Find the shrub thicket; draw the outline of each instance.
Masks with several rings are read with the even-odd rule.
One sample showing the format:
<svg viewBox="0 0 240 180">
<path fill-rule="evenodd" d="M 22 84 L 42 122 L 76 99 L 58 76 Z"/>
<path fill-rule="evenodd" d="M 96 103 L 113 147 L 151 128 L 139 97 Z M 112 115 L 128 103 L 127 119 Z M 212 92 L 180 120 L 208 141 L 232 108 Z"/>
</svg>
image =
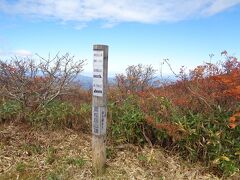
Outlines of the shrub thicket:
<svg viewBox="0 0 240 180">
<path fill-rule="evenodd" d="M 79 129 L 80 128 L 85 129 L 85 127 L 90 125 L 86 122 L 81 114 L 86 114 L 82 100 L 78 104 L 74 104 L 69 101 L 63 100 L 75 96 L 78 94 L 84 94 L 81 90 L 76 92 L 76 88 L 75 81 L 78 77 L 79 73 L 83 70 L 84 61 L 82 60 L 75 61 L 73 56 L 70 56 L 68 53 L 62 56 L 57 55 L 53 58 L 49 58 L 45 59 L 41 57 L 38 59 L 18 58 L 16 57 L 6 61 L 0 60 L 0 118 L 1 122 L 11 121 L 28 122 L 35 125 L 39 124 L 51 128 L 62 127 L 66 127 Z"/>
<path fill-rule="evenodd" d="M 208 167 L 221 175 L 229 176 L 239 171 L 240 164 L 239 160 L 240 154 L 240 126 L 239 100 L 240 88 L 240 62 L 234 57 L 230 56 L 224 51 L 226 59 L 222 64 L 215 65 L 210 63 L 205 63 L 186 74 L 183 67 L 177 75 L 178 81 L 156 88 L 146 88 L 147 90 L 140 92 L 135 90 L 124 93 L 123 89 L 127 89 L 128 87 L 121 87 L 114 89 L 110 93 L 110 98 L 113 102 L 110 107 L 111 119 L 111 139 L 116 138 L 115 143 L 121 142 L 159 144 L 172 151 L 176 151 L 188 160 L 195 162 L 200 161 L 204 162 Z M 127 84 L 121 84 L 123 86 Z"/>
<path fill-rule="evenodd" d="M 173 83 L 169 83 L 160 87 L 152 87 L 151 82 L 153 79 L 155 71 L 149 66 L 131 66 L 127 70 L 127 76 L 121 75 L 117 76 L 117 86 L 109 88 L 108 121 L 108 131 L 109 141 L 114 144 L 131 143 L 142 145 L 147 143 L 151 146 L 156 145 L 160 145 L 174 152 L 176 152 L 186 159 L 193 162 L 200 161 L 205 163 L 211 169 L 220 175 L 229 176 L 239 171 L 240 164 L 239 160 L 240 156 L 240 108 L 239 104 L 240 92 L 240 64 L 236 58 L 230 56 L 225 52 L 226 61 L 221 64 L 216 65 L 209 63 L 202 65 L 187 73 L 182 68 L 177 76 L 178 80 Z M 23 118 L 35 125 L 43 125 L 50 128 L 66 127 L 90 132 L 91 112 L 91 92 L 80 90 L 74 86 L 74 94 L 70 94 L 72 86 L 68 83 L 63 86 L 58 86 L 62 81 L 48 81 L 49 79 L 45 77 L 39 77 L 37 73 L 31 80 L 26 72 L 21 74 L 23 81 L 13 74 L 19 71 L 11 68 L 14 64 L 7 65 L 2 63 L 0 70 L 0 81 L 3 85 L 1 90 L 2 92 L 0 103 L 0 121 L 4 122 Z M 53 82 L 52 90 L 37 88 L 46 82 Z M 53 93 L 44 101 L 39 97 L 45 93 Z M 57 88 L 62 87 L 59 93 L 55 94 L 54 88 L 57 83 Z M 11 79 L 12 84 L 7 84 L 7 79 Z M 27 88 L 23 87 L 22 82 L 26 82 Z M 24 99 L 25 93 L 29 96 L 27 100 Z M 7 67 L 7 73 L 3 74 Z M 72 80 L 72 76 L 67 80 Z M 12 78 L 16 78 L 16 83 Z M 54 75 L 62 75 L 57 73 Z M 33 84 L 36 82 L 41 84 Z"/>
</svg>

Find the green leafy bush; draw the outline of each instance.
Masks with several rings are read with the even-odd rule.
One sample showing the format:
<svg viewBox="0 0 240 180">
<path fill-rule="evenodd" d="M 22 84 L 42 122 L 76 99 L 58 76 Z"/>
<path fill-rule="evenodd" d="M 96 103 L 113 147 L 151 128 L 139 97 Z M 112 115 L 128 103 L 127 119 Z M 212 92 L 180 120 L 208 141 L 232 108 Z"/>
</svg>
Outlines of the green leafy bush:
<svg viewBox="0 0 240 180">
<path fill-rule="evenodd" d="M 194 112 L 190 110 L 182 112 L 182 109 L 173 105 L 169 99 L 149 94 L 141 95 L 131 94 L 124 100 L 109 104 L 109 117 L 110 121 L 109 126 L 109 138 L 115 143 L 136 143 L 141 144 L 148 143 L 148 138 L 152 144 L 161 145 L 169 150 L 177 152 L 184 158 L 189 161 L 194 162 L 200 161 L 203 162 L 211 169 L 219 175 L 229 176 L 239 171 L 240 163 L 239 159 L 240 157 L 240 127 L 238 126 L 234 129 L 229 128 L 229 118 L 232 112 L 227 113 L 219 107 L 212 109 L 210 114 Z"/>
<path fill-rule="evenodd" d="M 71 127 L 72 125 L 73 118 L 77 115 L 77 113 L 75 109 L 71 104 L 63 102 L 57 101 L 53 101 L 38 111 L 36 112 L 30 112 L 29 117 L 29 121 L 34 124 L 36 125 L 39 124 L 44 125 L 50 128 L 65 127 L 63 126 Z"/>
<path fill-rule="evenodd" d="M 83 105 L 82 103 L 78 109 L 77 108 L 77 113 L 78 117 L 73 123 L 73 127 L 76 129 L 80 130 L 84 132 L 91 132 L 91 122 L 92 116 L 91 118 L 92 114 L 92 106 L 91 104 L 83 103 Z"/>
<path fill-rule="evenodd" d="M 60 128 L 65 127 L 80 130 L 87 132 L 91 131 L 90 130 L 91 114 L 91 104 L 83 104 L 78 107 L 74 107 L 72 104 L 55 100 L 37 110 L 33 111 L 25 108 L 23 111 L 22 104 L 16 101 L 8 100 L 10 101 L 3 101 L 0 105 L 0 122 L 15 121 L 20 120 L 23 116 L 25 121 L 29 122 L 33 125 L 38 126 L 44 126 L 51 129 L 54 128 Z"/>
<path fill-rule="evenodd" d="M 4 122 L 12 120 L 18 120 L 20 118 L 21 112 L 21 104 L 19 102 L 15 101 L 3 101 L 1 105 L 0 103 L 0 122 Z"/>
<path fill-rule="evenodd" d="M 53 101 L 42 108 L 38 111 L 34 112 L 30 112 L 28 116 L 28 119 L 32 124 L 37 125 L 43 125 L 51 129 L 54 128 L 60 128 L 65 127 L 73 129 L 80 130 L 87 132 L 89 132 L 90 128 L 91 112 L 91 105 L 89 104 L 83 104 L 79 107 L 77 108 L 72 105 L 72 104 L 65 102 L 57 101 Z"/>
<path fill-rule="evenodd" d="M 144 115 L 139 106 L 137 100 L 136 102 L 135 96 L 129 96 L 128 98 L 121 102 L 117 103 L 113 103 L 109 105 L 109 110 L 111 113 L 111 127 L 110 125 L 111 130 L 110 132 L 112 137 L 119 143 L 125 142 L 134 143 L 141 143 L 144 141 L 144 137 L 142 133 L 142 127 L 144 123 Z"/>
<path fill-rule="evenodd" d="M 240 146 L 239 142 L 240 138 L 239 136 L 240 132 L 240 128 L 238 127 L 233 130 L 228 127 L 228 117 L 230 117 L 225 114 L 215 111 L 211 117 L 206 117 L 201 114 L 195 114 L 189 113 L 189 114 L 178 119 L 176 122 L 184 127 L 188 133 L 188 136 L 185 138 L 180 140 L 176 145 L 180 154 L 184 157 L 192 161 L 200 160 L 204 162 L 212 168 L 216 167 L 225 175 L 230 175 L 238 171 L 240 166 L 239 158 Z"/>
</svg>

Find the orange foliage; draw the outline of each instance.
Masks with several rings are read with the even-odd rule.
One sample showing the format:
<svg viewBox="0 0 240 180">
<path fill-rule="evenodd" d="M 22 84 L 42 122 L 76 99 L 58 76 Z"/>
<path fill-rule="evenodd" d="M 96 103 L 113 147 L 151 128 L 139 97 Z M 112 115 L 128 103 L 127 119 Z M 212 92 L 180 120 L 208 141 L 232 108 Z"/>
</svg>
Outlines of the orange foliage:
<svg viewBox="0 0 240 180">
<path fill-rule="evenodd" d="M 220 75 L 213 77 L 213 79 L 220 83 L 225 85 L 226 89 L 224 92 L 225 93 L 231 96 L 233 96 L 237 98 L 240 98 L 240 70 L 238 69 L 234 70 L 231 73 Z"/>
<path fill-rule="evenodd" d="M 240 124 L 240 112 L 236 113 L 229 118 L 229 123 L 230 121 L 229 126 L 229 127 L 233 129 Z"/>
<path fill-rule="evenodd" d="M 147 121 L 148 125 L 150 125 L 156 128 L 157 129 L 161 130 L 165 130 L 167 134 L 171 137 L 172 137 L 173 141 L 177 140 L 177 141 L 182 139 L 183 138 L 187 136 L 187 135 L 186 131 L 184 131 L 178 126 L 169 122 L 160 122 L 162 123 L 155 122 L 154 118 L 152 116 L 146 115 L 145 118 L 146 118 L 146 123 Z"/>
<path fill-rule="evenodd" d="M 223 55 L 226 57 L 226 61 L 221 64 L 217 65 L 209 63 L 205 63 L 204 65 L 198 66 L 188 74 L 184 72 L 182 67 L 178 76 L 180 79 L 175 83 L 166 87 L 159 88 L 159 93 L 163 94 L 170 99 L 173 104 L 183 109 L 190 110 L 197 112 L 211 113 L 211 108 L 219 106 L 226 109 L 228 111 L 234 111 L 240 98 L 240 62 L 234 57 L 228 55 L 227 51 L 223 51 L 221 55 Z M 240 124 L 237 117 L 240 116 L 240 112 L 239 112 L 231 116 L 229 120 L 231 124 L 229 124 L 230 128 L 234 128 Z"/>
<path fill-rule="evenodd" d="M 230 123 L 229 126 L 232 130 L 233 129 L 238 125 L 234 123 Z"/>
<path fill-rule="evenodd" d="M 240 62 L 238 62 L 237 58 L 229 56 L 225 50 L 222 55 L 226 56 L 226 60 L 224 63 L 215 65 L 211 63 L 206 63 L 202 65 L 198 66 L 193 70 L 186 74 L 184 66 L 181 68 L 178 75 L 174 73 L 178 78 L 177 82 L 167 84 L 157 88 L 148 88 L 147 90 L 135 92 L 122 92 L 118 94 L 115 94 L 116 98 L 122 98 L 127 97 L 128 94 L 134 94 L 139 95 L 140 99 L 139 103 L 140 107 L 145 114 L 152 114 L 148 112 L 155 112 L 155 116 L 161 117 L 162 120 L 166 122 L 169 118 L 170 112 L 163 106 L 161 106 L 161 100 L 155 98 L 164 97 L 171 102 L 173 106 L 180 108 L 182 113 L 190 111 L 194 113 L 212 114 L 213 110 L 220 106 L 223 111 L 235 111 L 240 97 Z M 240 123 L 233 122 L 236 118 L 238 114 L 234 114 L 230 119 L 230 127 L 234 128 Z M 145 118 L 148 124 L 153 124 L 153 117 L 149 116 Z M 157 128 L 163 128 L 163 126 L 154 126 Z M 164 128 L 168 125 L 164 124 Z"/>
<path fill-rule="evenodd" d="M 217 81 L 222 84 L 226 87 L 226 91 L 222 92 L 228 96 L 236 97 L 234 98 L 240 99 L 240 70 L 238 69 L 233 69 L 232 72 L 225 74 L 214 77 L 213 78 Z M 229 118 L 230 123 L 229 126 L 232 130 L 233 129 L 240 124 L 239 118 L 240 116 L 240 112 L 239 112 L 237 113 L 236 113 Z"/>
</svg>

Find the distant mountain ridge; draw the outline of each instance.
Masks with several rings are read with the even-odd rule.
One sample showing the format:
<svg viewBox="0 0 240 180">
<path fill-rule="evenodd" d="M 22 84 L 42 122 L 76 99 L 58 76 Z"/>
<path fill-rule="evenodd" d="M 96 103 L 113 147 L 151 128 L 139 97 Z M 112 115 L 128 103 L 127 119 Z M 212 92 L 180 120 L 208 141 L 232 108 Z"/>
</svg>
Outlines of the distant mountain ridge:
<svg viewBox="0 0 240 180">
<path fill-rule="evenodd" d="M 81 86 L 85 89 L 90 89 L 92 88 L 92 84 L 93 78 L 89 76 L 81 75 L 78 76 L 76 81 L 80 83 Z M 108 83 L 111 84 L 115 83 L 115 78 L 111 77 L 108 78 Z"/>
<path fill-rule="evenodd" d="M 78 76 L 76 81 L 85 89 L 90 89 L 92 88 L 92 84 L 93 78 L 89 76 L 81 75 Z M 174 76 L 167 76 L 159 77 L 159 76 L 155 78 L 154 81 L 156 80 L 163 81 L 173 82 L 176 81 L 177 78 Z M 114 84 L 116 83 L 115 81 L 115 77 L 109 77 L 108 79 L 108 83 L 110 84 Z"/>
</svg>

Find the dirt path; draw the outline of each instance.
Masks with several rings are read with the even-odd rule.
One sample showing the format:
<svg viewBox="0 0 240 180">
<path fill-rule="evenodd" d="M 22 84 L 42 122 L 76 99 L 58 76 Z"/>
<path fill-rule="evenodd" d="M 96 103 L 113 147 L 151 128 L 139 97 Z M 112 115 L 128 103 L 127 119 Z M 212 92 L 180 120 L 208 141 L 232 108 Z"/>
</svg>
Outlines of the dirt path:
<svg viewBox="0 0 240 180">
<path fill-rule="evenodd" d="M 38 130 L 22 125 L 10 125 L 0 125 L 0 179 L 47 179 L 51 180 L 64 179 L 97 179 L 93 177 L 91 161 L 91 136 L 89 135 L 79 133 L 69 130 L 54 131 Z M 106 175 L 98 179 L 159 179 L 217 179 L 217 178 L 212 175 L 206 173 L 204 168 L 196 166 L 191 166 L 191 167 L 176 157 L 170 156 L 160 149 L 152 149 L 146 147 L 142 149 L 136 146 L 130 145 L 126 145 L 121 147 L 110 147 L 107 151 L 108 158 Z"/>
</svg>

